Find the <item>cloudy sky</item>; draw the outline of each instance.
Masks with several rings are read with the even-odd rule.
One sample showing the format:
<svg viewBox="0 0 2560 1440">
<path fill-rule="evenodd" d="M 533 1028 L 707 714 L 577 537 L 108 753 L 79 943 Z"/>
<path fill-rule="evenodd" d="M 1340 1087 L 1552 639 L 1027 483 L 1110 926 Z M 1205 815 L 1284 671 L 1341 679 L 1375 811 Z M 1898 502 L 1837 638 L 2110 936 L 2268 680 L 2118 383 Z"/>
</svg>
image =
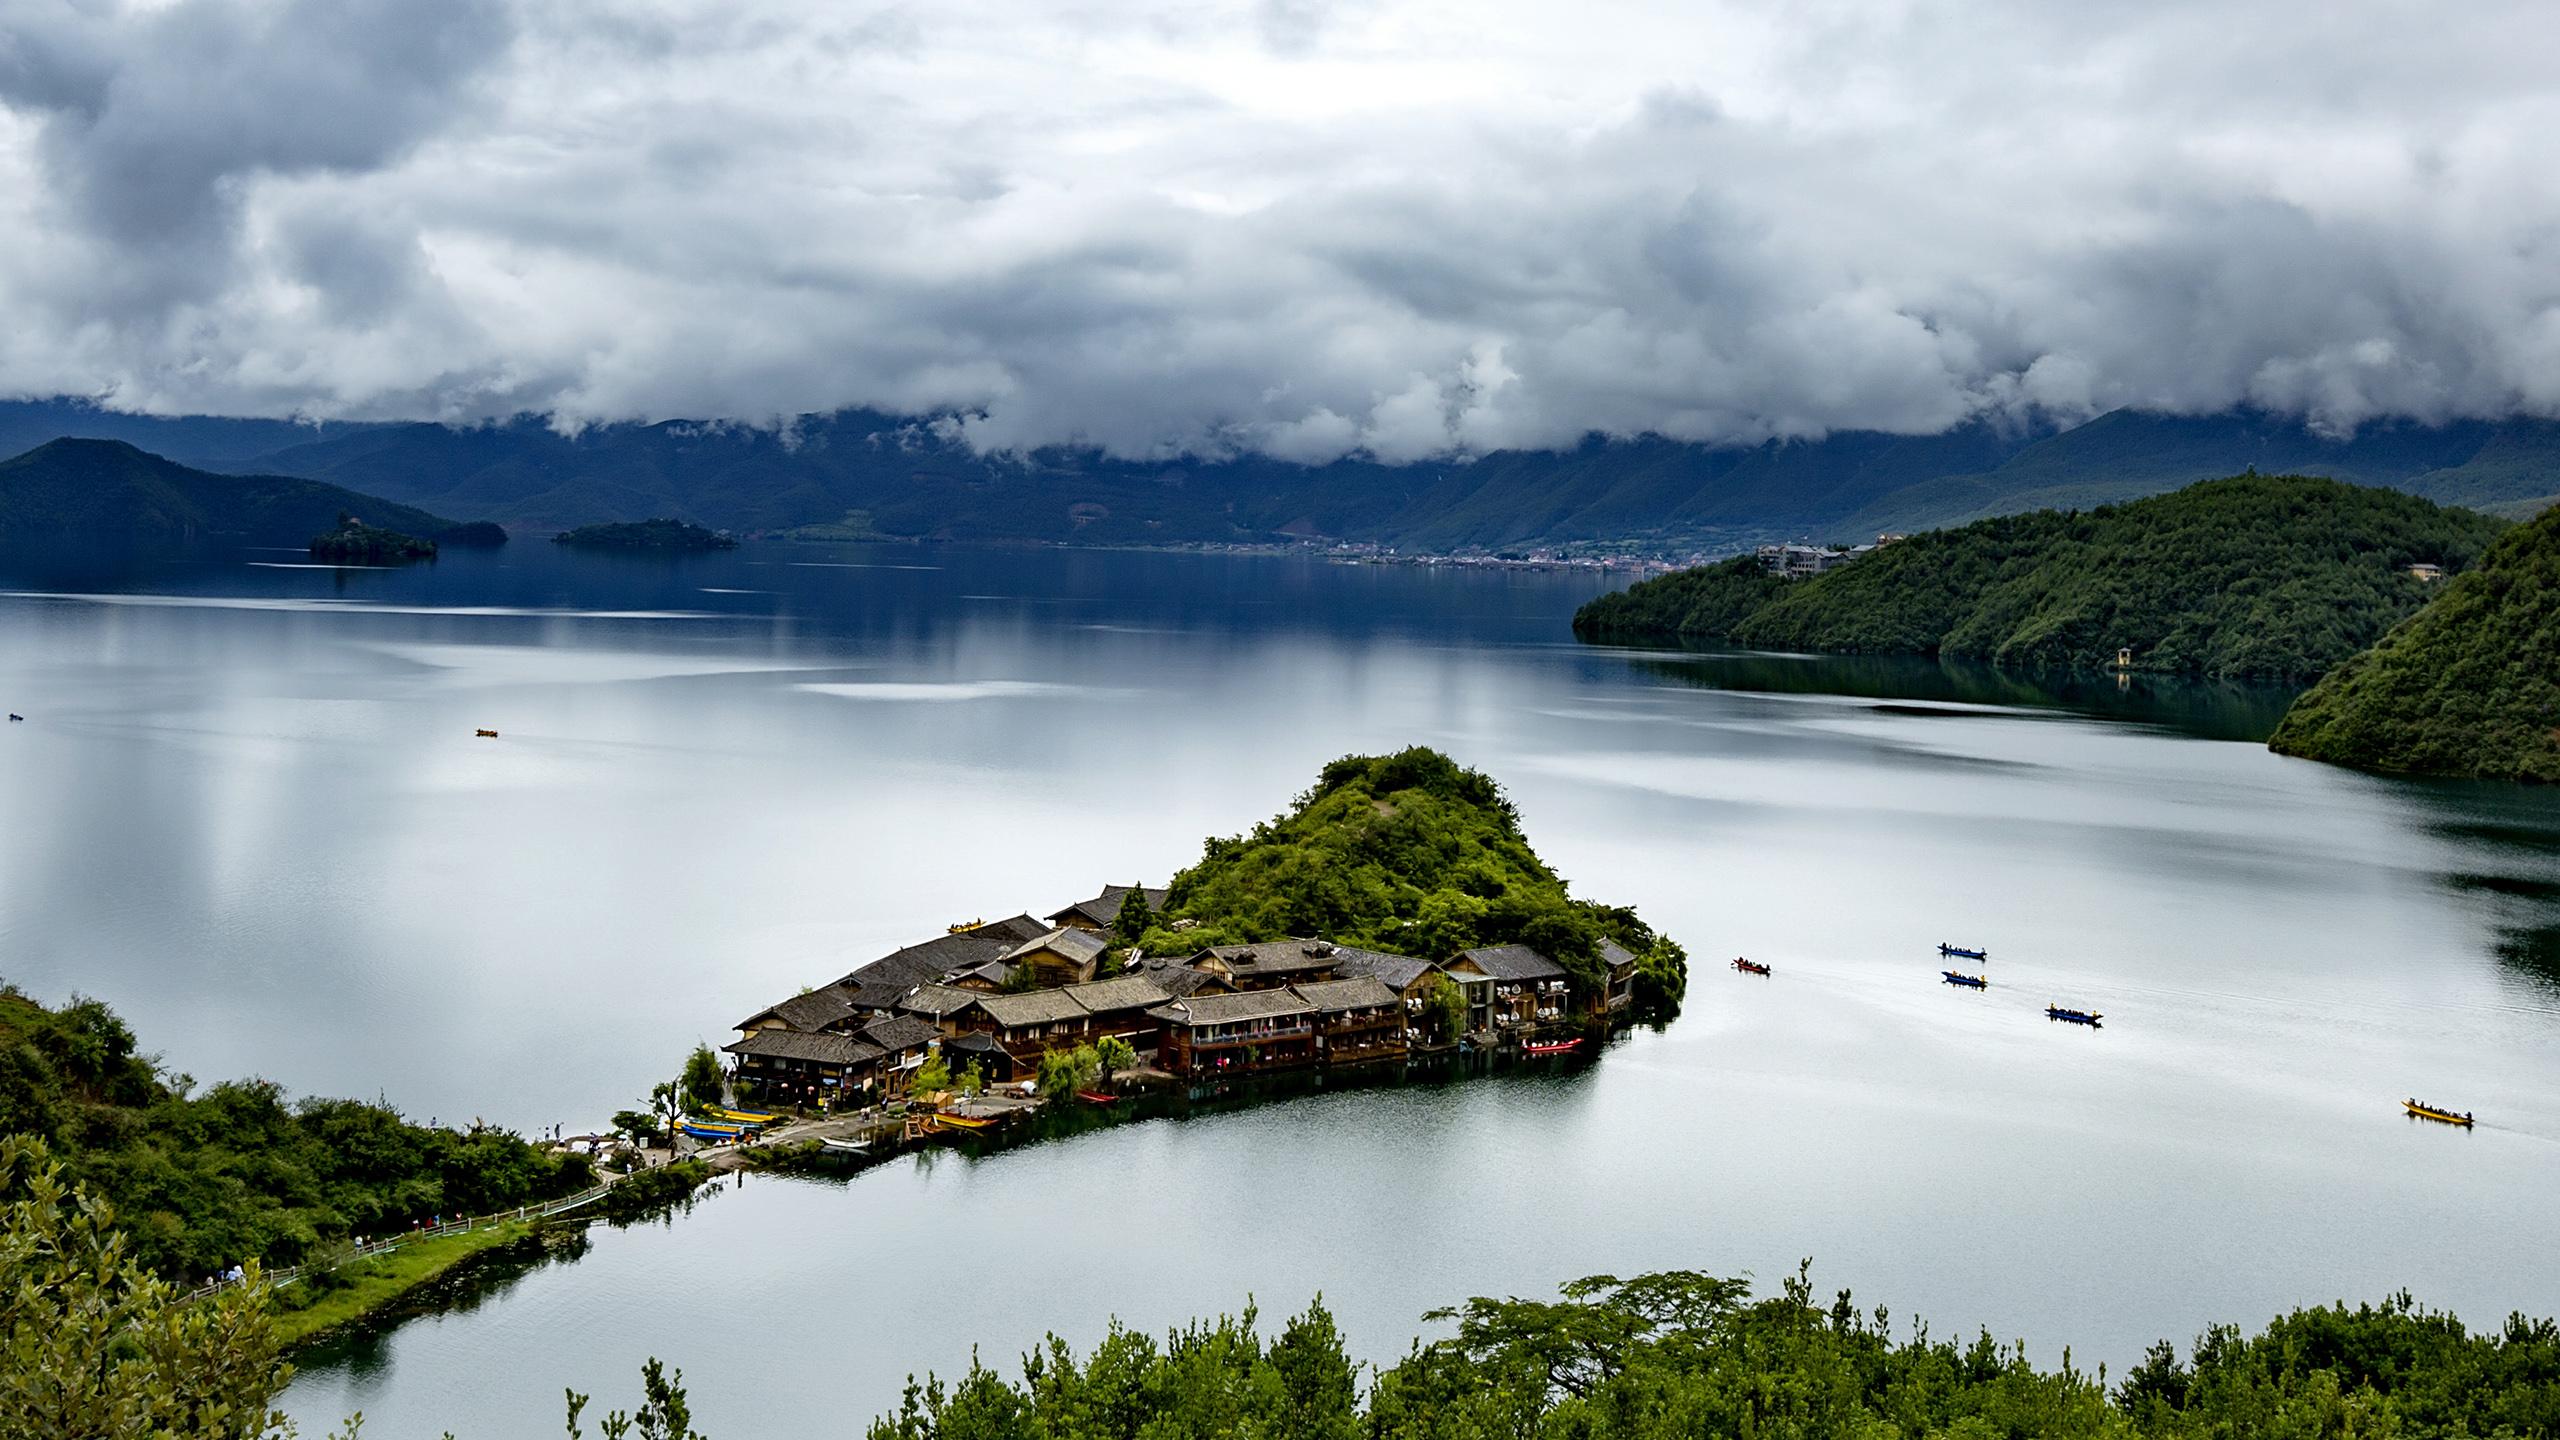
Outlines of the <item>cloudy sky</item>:
<svg viewBox="0 0 2560 1440">
<path fill-rule="evenodd" d="M 2560 414 L 2560 12 L 2546 0 L 2327 4 L 2113 0 L 1622 4 L 1612 0 L 1060 0 L 1056 3 L 589 0 L 0 0 L 0 395 L 77 394 L 148 412 L 369 417 L 764 418 L 849 405 L 962 414 L 986 448 L 1080 439 L 1125 454 L 1263 452 L 1313 460 L 1361 449 L 1387 460 L 1569 442 L 1588 430 L 1741 441 L 1856 427 L 1927 433 L 1978 415 L 2071 418 L 2122 404 L 2205 411 L 2254 402 L 2346 429 L 2378 415 Z"/>
</svg>

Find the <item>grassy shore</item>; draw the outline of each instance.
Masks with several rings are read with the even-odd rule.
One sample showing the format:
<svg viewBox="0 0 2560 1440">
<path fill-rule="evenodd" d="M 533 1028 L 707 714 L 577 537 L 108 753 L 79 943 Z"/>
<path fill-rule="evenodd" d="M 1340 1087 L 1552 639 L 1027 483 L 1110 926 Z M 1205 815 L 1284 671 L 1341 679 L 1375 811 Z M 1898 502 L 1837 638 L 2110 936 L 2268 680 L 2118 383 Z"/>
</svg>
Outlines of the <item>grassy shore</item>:
<svg viewBox="0 0 2560 1440">
<path fill-rule="evenodd" d="M 279 1292 L 277 1322 L 280 1336 L 288 1347 L 300 1346 L 328 1331 L 356 1320 L 441 1276 L 470 1258 L 520 1242 L 532 1233 L 532 1222 L 510 1221 L 482 1229 L 416 1241 L 387 1252 L 351 1262 L 337 1272 L 346 1283 L 325 1293 L 310 1291 L 310 1303 L 299 1308 L 285 1308 L 304 1298 L 301 1285 Z"/>
</svg>

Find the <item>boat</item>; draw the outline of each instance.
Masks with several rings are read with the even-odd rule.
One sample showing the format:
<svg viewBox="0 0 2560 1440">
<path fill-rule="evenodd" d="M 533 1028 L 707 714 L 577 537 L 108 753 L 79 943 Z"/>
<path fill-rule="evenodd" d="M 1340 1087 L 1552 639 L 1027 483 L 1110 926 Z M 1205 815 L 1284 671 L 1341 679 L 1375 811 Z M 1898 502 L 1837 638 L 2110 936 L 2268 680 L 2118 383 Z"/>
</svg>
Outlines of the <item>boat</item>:
<svg viewBox="0 0 2560 1440">
<path fill-rule="evenodd" d="M 705 1112 L 717 1122 L 737 1125 L 763 1127 L 775 1125 L 787 1118 L 781 1114 L 772 1112 L 752 1112 L 720 1107 L 709 1107 Z"/>
<path fill-rule="evenodd" d="M 22 715 L 13 712 L 8 714 L 8 718 L 10 722 L 23 722 L 24 718 Z"/>
<path fill-rule="evenodd" d="M 867 1142 L 863 1142 L 821 1137 L 819 1143 L 825 1150 L 850 1153 L 867 1153 L 870 1147 Z"/>
<path fill-rule="evenodd" d="M 2098 1027 L 2103 1016 L 2097 1012 L 2090 1012 L 2054 1005 L 2049 1005 L 2046 1012 L 2050 1019 Z"/>
<path fill-rule="evenodd" d="M 1583 1042 L 1579 1036 L 1561 1040 L 1524 1042 L 1522 1046 L 1524 1053 L 1534 1055 L 1557 1055 L 1571 1052 Z"/>
<path fill-rule="evenodd" d="M 955 935 L 969 933 L 984 927 L 986 923 L 983 918 L 979 918 L 964 922 L 959 922 L 948 925 L 946 933 Z"/>
<path fill-rule="evenodd" d="M 938 1124 L 968 1130 L 981 1130 L 989 1128 L 995 1124 L 995 1117 L 971 1117 L 948 1113 L 942 1113 L 934 1116 Z"/>
<path fill-rule="evenodd" d="M 695 1139 L 719 1142 L 735 1141 L 750 1136 L 754 1132 L 746 1127 L 704 1122 L 687 1121 L 680 1124 L 678 1128 L 685 1134 Z"/>
<path fill-rule="evenodd" d="M 498 738 L 499 733 L 496 729 L 478 728 L 475 733 L 477 738 Z"/>
<path fill-rule="evenodd" d="M 2404 1107 L 2410 1115 L 2467 1128 L 2473 1127 L 2474 1119 L 2470 1112 L 2455 1112 L 2411 1098 L 2404 1101 Z"/>
<path fill-rule="evenodd" d="M 1947 943 L 1940 943 L 1938 950 L 1942 957 L 1962 958 L 1976 960 L 1988 960 L 1986 949 L 1961 947 Z"/>
<path fill-rule="evenodd" d="M 1974 975 L 1969 975 L 1954 971 L 1941 971 L 1946 983 L 1978 989 L 1987 988 L 1987 977 Z"/>
<path fill-rule="evenodd" d="M 1764 976 L 1772 975 L 1772 968 L 1768 965 L 1737 957 L 1733 962 L 1733 968 L 1739 972 Z"/>
<path fill-rule="evenodd" d="M 1123 1097 L 1117 1095 L 1085 1090 L 1079 1090 L 1073 1093 L 1077 1099 L 1089 1104 L 1106 1106 L 1118 1103 Z"/>
</svg>

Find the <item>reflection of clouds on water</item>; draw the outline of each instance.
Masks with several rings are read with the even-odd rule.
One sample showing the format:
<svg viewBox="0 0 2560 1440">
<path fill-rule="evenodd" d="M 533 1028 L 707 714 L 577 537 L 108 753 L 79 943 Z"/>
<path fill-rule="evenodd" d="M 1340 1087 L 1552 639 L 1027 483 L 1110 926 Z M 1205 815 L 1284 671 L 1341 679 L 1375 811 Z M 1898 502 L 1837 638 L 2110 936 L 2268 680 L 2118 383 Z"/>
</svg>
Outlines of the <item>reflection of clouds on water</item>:
<svg viewBox="0 0 2560 1440">
<path fill-rule="evenodd" d="M 700 593 L 726 595 L 761 595 L 775 593 L 769 590 L 721 587 L 697 587 Z"/>
<path fill-rule="evenodd" d="M 473 684 L 601 684 L 713 675 L 829 671 L 863 667 L 831 662 L 822 666 L 763 660 L 722 652 L 692 654 L 633 650 L 591 650 L 561 646 L 408 642 L 366 644 L 359 648 L 445 673 L 442 678 Z"/>
<path fill-rule="evenodd" d="M 836 562 L 792 561 L 787 563 L 794 568 L 911 571 L 936 572 L 944 567 L 934 565 L 874 563 L 866 562 Z"/>
<path fill-rule="evenodd" d="M 1017 680 L 809 683 L 796 687 L 804 691 L 858 701 L 913 703 L 941 703 L 990 699 L 1049 697 L 1112 698 L 1132 693 L 1112 688 Z"/>
<path fill-rule="evenodd" d="M 126 594 L 37 591 L 0 591 L 0 599 L 68 602 L 120 607 L 354 614 L 628 620 L 730 619 L 708 611 L 639 609 L 623 610 L 507 605 L 455 606 L 404 604 L 317 597 L 204 596 L 145 593 Z"/>
<path fill-rule="evenodd" d="M 247 565 L 254 568 L 298 570 L 388 570 L 400 567 L 346 563 L 247 561 Z"/>
</svg>

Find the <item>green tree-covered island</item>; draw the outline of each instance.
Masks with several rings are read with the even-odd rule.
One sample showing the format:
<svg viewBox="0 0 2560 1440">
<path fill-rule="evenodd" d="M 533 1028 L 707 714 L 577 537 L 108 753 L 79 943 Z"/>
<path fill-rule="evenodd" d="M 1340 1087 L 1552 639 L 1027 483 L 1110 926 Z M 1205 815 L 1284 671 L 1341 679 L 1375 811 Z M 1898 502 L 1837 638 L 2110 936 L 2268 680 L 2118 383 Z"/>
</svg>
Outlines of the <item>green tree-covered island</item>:
<svg viewBox="0 0 2560 1440">
<path fill-rule="evenodd" d="M 438 549 L 436 541 L 365 523 L 357 517 L 342 513 L 334 530 L 314 537 L 309 543 L 308 553 L 315 559 L 344 564 L 394 564 L 434 558 Z"/>
<path fill-rule="evenodd" d="M 2384 771 L 2560 783 L 2560 509 L 2555 509 L 2499 538 L 2471 571 L 2448 582 L 2438 598 L 2382 638 L 2373 648 L 2345 662 L 2294 702 L 2269 743 L 2279 753 Z"/>
<path fill-rule="evenodd" d="M 658 518 L 635 522 L 595 524 L 564 531 L 552 537 L 557 544 L 578 548 L 681 553 L 705 552 L 735 548 L 738 542 L 728 535 L 673 518 Z"/>
<path fill-rule="evenodd" d="M 1591 601 L 1575 615 L 1575 631 L 1585 639 L 1652 642 L 1715 641 L 1759 648 L 1968 657 L 2019 669 L 2090 670 L 2112 665 L 2128 650 L 2133 668 L 2205 676 L 2308 680 L 2364 649 L 2427 602 L 2437 579 L 2469 568 L 2507 527 L 2504 521 L 2395 492 L 2311 477 L 2246 474 L 2088 512 L 2037 511 L 1899 539 L 1847 564 L 1804 579 L 1781 579 L 1752 556 L 1664 576 Z"/>
</svg>

